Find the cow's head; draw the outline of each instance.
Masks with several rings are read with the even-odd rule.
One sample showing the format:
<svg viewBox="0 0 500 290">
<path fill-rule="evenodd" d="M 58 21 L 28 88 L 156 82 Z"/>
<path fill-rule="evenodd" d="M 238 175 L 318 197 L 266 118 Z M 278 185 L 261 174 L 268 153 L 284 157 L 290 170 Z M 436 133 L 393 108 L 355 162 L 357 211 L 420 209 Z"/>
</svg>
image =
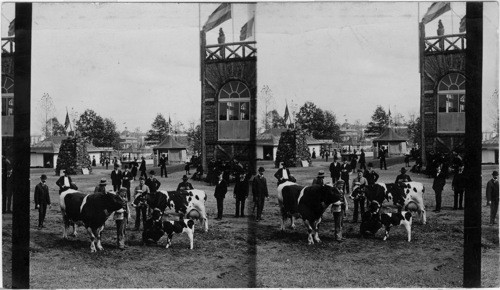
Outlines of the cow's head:
<svg viewBox="0 0 500 290">
<path fill-rule="evenodd" d="M 105 208 L 108 212 L 112 212 L 122 208 L 124 203 L 127 201 L 123 199 L 119 196 L 119 195 L 112 192 L 108 192 L 104 194 L 103 193 L 104 199 L 104 203 L 103 203 Z"/>
<path fill-rule="evenodd" d="M 329 184 L 326 184 L 318 186 L 319 193 L 321 197 L 321 201 L 327 206 L 333 203 L 340 201 L 341 197 L 341 195 L 339 191 L 331 185 Z"/>
<path fill-rule="evenodd" d="M 184 190 L 179 191 L 181 192 L 169 192 L 168 195 L 168 203 L 169 205 L 173 205 L 176 212 L 180 213 L 185 214 L 189 203 L 187 199 L 192 198 L 192 193 L 189 192 Z"/>
</svg>

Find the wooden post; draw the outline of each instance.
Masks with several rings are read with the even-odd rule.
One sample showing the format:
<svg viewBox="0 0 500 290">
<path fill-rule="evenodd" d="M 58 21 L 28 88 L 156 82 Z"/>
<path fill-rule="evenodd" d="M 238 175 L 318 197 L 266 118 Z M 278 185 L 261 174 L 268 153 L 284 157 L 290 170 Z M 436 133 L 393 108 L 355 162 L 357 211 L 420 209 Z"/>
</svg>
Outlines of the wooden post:
<svg viewBox="0 0 500 290">
<path fill-rule="evenodd" d="M 421 21 L 419 24 L 419 61 L 420 83 L 421 94 L 420 105 L 421 141 L 420 147 L 421 157 L 423 164 L 426 164 L 425 143 L 425 133 L 424 135 L 425 130 L 424 125 L 425 127 L 424 116 L 425 112 L 424 107 L 425 102 L 424 101 L 425 96 L 424 77 L 424 59 L 425 43 L 424 45 L 425 37 L 425 26 Z"/>
<path fill-rule="evenodd" d="M 464 235 L 464 259 L 463 263 L 464 273 L 464 287 L 481 287 L 481 191 L 481 166 L 482 126 L 482 78 L 483 22 L 483 4 L 480 2 L 466 2 L 466 20 L 467 46 L 465 58 L 465 70 L 467 79 L 466 86 L 466 101 L 465 105 L 466 109 L 465 138 L 465 168 L 468 179 L 465 192 Z"/>
<path fill-rule="evenodd" d="M 15 3 L 15 19 L 16 23 L 14 63 L 15 63 L 14 86 L 14 151 L 13 174 L 14 183 L 13 208 L 12 235 L 12 288 L 29 288 L 29 246 L 30 214 L 30 139 L 30 120 L 31 64 L 31 41 L 32 19 L 32 3 Z"/>
<path fill-rule="evenodd" d="M 205 146 L 206 140 L 206 129 L 205 124 L 206 120 L 205 107 L 206 106 L 205 101 L 205 58 L 206 34 L 202 29 L 200 32 L 200 71 L 201 93 L 201 150 L 202 152 L 201 157 L 202 167 L 204 172 L 208 172 L 207 163 L 207 159 L 206 144 Z"/>
</svg>

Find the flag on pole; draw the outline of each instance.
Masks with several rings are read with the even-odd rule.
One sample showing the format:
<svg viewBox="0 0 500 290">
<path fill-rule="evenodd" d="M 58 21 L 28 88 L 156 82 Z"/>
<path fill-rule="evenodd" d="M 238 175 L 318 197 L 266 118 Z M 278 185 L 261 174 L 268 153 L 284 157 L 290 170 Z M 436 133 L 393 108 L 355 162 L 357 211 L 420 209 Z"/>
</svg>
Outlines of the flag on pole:
<svg viewBox="0 0 500 290">
<path fill-rule="evenodd" d="M 289 117 L 289 112 L 287 104 L 286 104 L 284 116 L 284 118 L 285 124 L 286 122 Z"/>
<path fill-rule="evenodd" d="M 209 17 L 207 21 L 203 27 L 203 32 L 207 32 L 221 24 L 227 20 L 231 19 L 231 4 L 229 3 L 222 3 Z"/>
<path fill-rule="evenodd" d="M 466 31 L 466 18 L 465 16 L 461 19 L 460 23 L 459 32 L 463 33 L 464 32 Z"/>
<path fill-rule="evenodd" d="M 429 8 L 422 19 L 422 24 L 426 24 L 430 22 L 451 9 L 450 2 L 434 2 Z"/>
<path fill-rule="evenodd" d="M 70 125 L 70 121 L 68 112 L 67 112 L 65 120 L 65 122 L 64 127 L 66 131 Z"/>
<path fill-rule="evenodd" d="M 8 36 L 12 36 L 15 35 L 15 19 L 14 19 L 10 22 L 8 32 Z"/>
<path fill-rule="evenodd" d="M 242 41 L 254 35 L 254 21 L 255 17 L 252 17 L 248 22 L 243 25 L 240 31 L 240 41 Z"/>
</svg>

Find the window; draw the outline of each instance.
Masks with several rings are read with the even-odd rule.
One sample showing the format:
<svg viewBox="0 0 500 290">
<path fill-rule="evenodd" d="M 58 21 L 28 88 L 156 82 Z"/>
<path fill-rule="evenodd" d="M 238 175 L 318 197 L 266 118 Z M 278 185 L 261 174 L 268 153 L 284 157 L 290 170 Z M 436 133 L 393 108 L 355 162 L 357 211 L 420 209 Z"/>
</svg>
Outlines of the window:
<svg viewBox="0 0 500 290">
<path fill-rule="evenodd" d="M 438 103 L 437 107 L 438 115 L 438 132 L 465 132 L 465 77 L 458 73 L 452 73 L 445 76 L 440 82 L 438 86 Z"/>
<path fill-rule="evenodd" d="M 8 116 L 13 115 L 14 101 L 14 83 L 13 79 L 4 75 L 2 75 L 2 116 Z"/>
<path fill-rule="evenodd" d="M 244 83 L 239 81 L 230 81 L 223 86 L 219 92 L 219 107 L 218 105 L 219 113 L 219 140 L 249 140 L 250 118 L 250 91 Z"/>
</svg>

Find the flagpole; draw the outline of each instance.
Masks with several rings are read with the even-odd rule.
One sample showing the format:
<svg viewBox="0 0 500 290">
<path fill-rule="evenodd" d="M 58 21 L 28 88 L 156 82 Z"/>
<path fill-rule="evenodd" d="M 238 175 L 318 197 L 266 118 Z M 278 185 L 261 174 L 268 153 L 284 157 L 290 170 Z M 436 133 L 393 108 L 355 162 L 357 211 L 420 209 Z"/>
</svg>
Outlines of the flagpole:
<svg viewBox="0 0 500 290">
<path fill-rule="evenodd" d="M 233 9 L 234 7 L 232 3 L 230 5 L 231 12 L 232 16 L 231 14 L 232 26 L 232 40 L 233 44 L 235 42 L 234 37 L 235 33 L 234 32 L 234 9 Z"/>
</svg>

